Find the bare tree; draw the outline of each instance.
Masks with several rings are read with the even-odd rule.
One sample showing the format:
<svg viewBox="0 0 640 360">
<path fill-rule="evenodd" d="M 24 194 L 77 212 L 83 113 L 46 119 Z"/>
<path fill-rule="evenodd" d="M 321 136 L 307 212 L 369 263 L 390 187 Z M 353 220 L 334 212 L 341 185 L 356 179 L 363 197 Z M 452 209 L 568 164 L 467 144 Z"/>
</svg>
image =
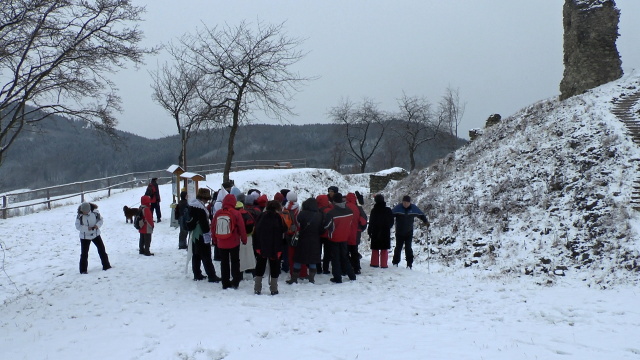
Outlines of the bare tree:
<svg viewBox="0 0 640 360">
<path fill-rule="evenodd" d="M 204 119 L 208 118 L 203 104 L 198 98 L 198 86 L 202 86 L 201 82 L 203 77 L 199 70 L 184 61 L 184 48 L 170 43 L 166 48 L 173 59 L 172 64 L 165 63 L 157 70 L 150 72 L 153 80 L 153 99 L 172 116 L 177 126 L 177 130 L 181 137 L 180 164 L 187 171 L 186 147 L 190 137 L 198 128 Z"/>
<path fill-rule="evenodd" d="M 396 134 L 406 145 L 409 153 L 410 161 L 410 172 L 416 168 L 415 154 L 418 148 L 423 144 L 436 138 L 444 117 L 436 116 L 433 112 L 431 103 L 426 98 L 414 96 L 410 97 L 403 93 L 402 98 L 398 99 L 399 113 L 395 116 L 398 121 L 394 123 L 392 129 Z"/>
<path fill-rule="evenodd" d="M 35 126 L 52 114 L 64 115 L 69 118 L 84 120 L 114 139 L 116 120 L 112 111 L 120 111 L 120 102 L 115 85 L 105 75 L 125 66 L 126 61 L 141 65 L 144 54 L 154 53 L 156 49 L 145 49 L 138 46 L 143 33 L 135 26 L 145 8 L 132 5 L 130 0 L 32 0 L 28 1 L 4 0 L 0 8 L 0 164 L 12 144 L 22 131 Z"/>
<path fill-rule="evenodd" d="M 185 38 L 181 41 L 189 53 L 187 61 L 203 74 L 202 86 L 198 88 L 198 94 L 208 109 L 207 113 L 215 115 L 208 120 L 230 128 L 228 142 L 227 157 L 223 175 L 223 181 L 228 181 L 234 152 L 234 140 L 240 124 L 249 121 L 249 117 L 258 109 L 273 118 L 282 119 L 283 115 L 293 115 L 292 108 L 288 104 L 303 83 L 311 79 L 303 77 L 292 71 L 291 67 L 303 58 L 306 54 L 296 49 L 302 44 L 302 40 L 285 36 L 282 24 L 265 26 L 259 22 L 255 30 L 244 22 L 235 27 L 228 26 L 210 28 L 206 27 L 192 36 Z"/>
<path fill-rule="evenodd" d="M 385 115 L 378 109 L 376 104 L 371 100 L 365 99 L 362 104 L 356 106 L 347 99 L 340 104 L 329 111 L 329 115 L 334 123 L 342 125 L 346 135 L 348 148 L 348 154 L 355 159 L 360 168 L 360 172 L 364 174 L 367 163 L 373 155 L 380 144 L 386 129 Z"/>
<path fill-rule="evenodd" d="M 440 120 L 446 129 L 452 142 L 450 146 L 451 150 L 455 150 L 458 138 L 458 128 L 464 114 L 466 103 L 461 102 L 459 94 L 459 89 L 453 89 L 449 86 L 446 90 L 439 103 L 439 114 Z"/>
</svg>

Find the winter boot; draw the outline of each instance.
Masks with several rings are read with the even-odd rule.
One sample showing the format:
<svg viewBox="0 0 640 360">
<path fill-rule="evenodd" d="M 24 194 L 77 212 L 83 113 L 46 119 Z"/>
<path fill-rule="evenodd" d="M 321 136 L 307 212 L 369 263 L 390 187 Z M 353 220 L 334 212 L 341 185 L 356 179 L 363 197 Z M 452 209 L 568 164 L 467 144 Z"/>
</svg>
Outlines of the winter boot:
<svg viewBox="0 0 640 360">
<path fill-rule="evenodd" d="M 259 295 L 261 294 L 262 285 L 262 281 L 263 277 L 261 276 L 257 276 L 253 279 L 255 280 L 254 290 L 254 294 Z"/>
<path fill-rule="evenodd" d="M 291 279 L 286 281 L 286 283 L 290 285 L 294 283 L 298 283 L 297 281 L 299 277 L 300 273 L 300 270 L 293 270 L 293 271 L 291 275 Z"/>
<path fill-rule="evenodd" d="M 143 255 L 148 256 L 152 256 L 155 254 L 150 252 L 150 247 L 151 239 L 145 239 L 144 244 L 144 251 Z"/>
<path fill-rule="evenodd" d="M 315 276 L 317 273 L 317 269 L 309 269 L 309 274 L 308 279 L 310 283 L 315 283 Z"/>
<path fill-rule="evenodd" d="M 279 293 L 278 290 L 278 278 L 271 278 L 270 281 L 270 289 L 271 295 L 276 295 Z"/>
</svg>

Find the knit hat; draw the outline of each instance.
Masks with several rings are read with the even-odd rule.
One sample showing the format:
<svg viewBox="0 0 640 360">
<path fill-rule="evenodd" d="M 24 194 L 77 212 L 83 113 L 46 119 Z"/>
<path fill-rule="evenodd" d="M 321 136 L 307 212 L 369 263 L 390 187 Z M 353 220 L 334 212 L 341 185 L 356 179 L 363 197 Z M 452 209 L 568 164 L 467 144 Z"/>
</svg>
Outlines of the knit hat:
<svg viewBox="0 0 640 360">
<path fill-rule="evenodd" d="M 254 191 L 245 196 L 245 200 L 244 203 L 250 205 L 254 205 L 256 201 L 259 196 L 259 193 Z"/>
<path fill-rule="evenodd" d="M 334 194 L 332 199 L 334 203 L 342 203 L 343 201 L 343 197 L 341 193 L 338 192 Z"/>
<path fill-rule="evenodd" d="M 242 204 L 246 203 L 246 195 L 242 193 L 238 194 L 236 196 L 237 201 L 244 203 Z"/>
<path fill-rule="evenodd" d="M 238 201 L 237 200 L 235 207 L 235 209 L 241 209 L 245 206 L 244 205 L 242 202 Z"/>
<path fill-rule="evenodd" d="M 274 196 L 274 200 L 279 202 L 281 203 L 284 199 L 284 195 L 281 193 L 276 193 Z"/>
<path fill-rule="evenodd" d="M 226 189 L 230 188 L 234 185 L 233 181 L 226 181 L 228 182 L 224 182 L 221 184 L 222 188 Z"/>
<path fill-rule="evenodd" d="M 91 211 L 91 207 L 90 203 L 86 202 L 83 202 L 80 206 L 80 211 L 83 213 L 87 214 Z"/>
<path fill-rule="evenodd" d="M 407 195 L 405 195 L 402 199 L 403 202 L 411 202 L 411 197 Z"/>
<path fill-rule="evenodd" d="M 374 198 L 374 202 L 378 204 L 379 203 L 385 203 L 385 200 L 383 195 L 381 194 L 376 194 Z"/>
<path fill-rule="evenodd" d="M 297 194 L 295 192 L 291 191 L 286 194 L 286 199 L 291 202 L 296 202 L 297 200 Z"/>
<path fill-rule="evenodd" d="M 334 193 L 338 193 L 339 191 L 339 190 L 337 186 L 330 186 L 328 189 L 328 191 L 333 191 Z"/>
</svg>

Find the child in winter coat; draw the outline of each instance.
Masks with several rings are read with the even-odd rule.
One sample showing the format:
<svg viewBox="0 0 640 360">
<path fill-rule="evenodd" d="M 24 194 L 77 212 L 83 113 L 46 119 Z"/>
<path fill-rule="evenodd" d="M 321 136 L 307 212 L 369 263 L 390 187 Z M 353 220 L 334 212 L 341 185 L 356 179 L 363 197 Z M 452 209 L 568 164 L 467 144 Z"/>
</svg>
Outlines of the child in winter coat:
<svg viewBox="0 0 640 360">
<path fill-rule="evenodd" d="M 108 256 L 102 239 L 100 233 L 100 228 L 103 224 L 103 220 L 97 209 L 98 205 L 86 202 L 84 202 L 79 206 L 75 224 L 76 228 L 79 232 L 81 247 L 81 253 L 79 267 L 80 274 L 88 274 L 88 255 L 90 244 L 93 242 L 96 247 L 101 260 L 103 270 L 107 270 L 111 268 Z"/>
<path fill-rule="evenodd" d="M 151 198 L 144 194 L 141 198 L 141 204 L 140 211 L 142 211 L 142 220 L 144 223 L 139 230 L 140 237 L 139 242 L 139 254 L 147 256 L 152 256 L 155 254 L 150 252 L 150 246 L 152 239 L 152 235 L 154 227 L 153 215 L 151 209 Z"/>
</svg>

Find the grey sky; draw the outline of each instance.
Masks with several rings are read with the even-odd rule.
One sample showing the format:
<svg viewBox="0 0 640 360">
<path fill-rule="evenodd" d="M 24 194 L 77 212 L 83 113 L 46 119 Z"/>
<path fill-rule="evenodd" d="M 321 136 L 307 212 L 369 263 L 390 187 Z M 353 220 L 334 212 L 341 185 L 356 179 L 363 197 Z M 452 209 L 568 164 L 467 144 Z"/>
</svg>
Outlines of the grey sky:
<svg viewBox="0 0 640 360">
<path fill-rule="evenodd" d="M 459 89 L 461 97 L 467 104 L 458 136 L 468 138 L 468 129 L 482 128 L 489 114 L 498 113 L 505 117 L 527 105 L 559 94 L 559 86 L 562 76 L 562 0 L 341 0 L 306 1 L 300 0 L 182 0 L 134 0 L 134 4 L 146 6 L 145 22 L 141 26 L 146 35 L 145 45 L 165 43 L 205 24 L 210 27 L 221 24 L 237 25 L 240 21 L 272 23 L 284 22 L 287 35 L 306 39 L 300 49 L 310 53 L 295 68 L 301 75 L 320 77 L 305 86 L 292 103 L 298 116 L 287 118 L 291 124 L 328 123 L 327 111 L 346 97 L 358 102 L 367 97 L 377 102 L 382 110 L 395 111 L 402 91 L 411 96 L 425 96 L 435 105 L 448 86 Z M 170 116 L 151 99 L 151 80 L 147 70 L 154 69 L 167 58 L 162 55 L 147 58 L 147 67 L 137 70 L 127 69 L 114 77 L 123 99 L 124 112 L 119 115 L 119 129 L 151 138 L 157 138 L 177 134 L 177 128 Z M 618 49 L 621 53 L 625 74 L 640 66 L 640 0 L 616 0 L 621 16 Z M 278 123 L 259 115 L 266 123 Z"/>
</svg>

